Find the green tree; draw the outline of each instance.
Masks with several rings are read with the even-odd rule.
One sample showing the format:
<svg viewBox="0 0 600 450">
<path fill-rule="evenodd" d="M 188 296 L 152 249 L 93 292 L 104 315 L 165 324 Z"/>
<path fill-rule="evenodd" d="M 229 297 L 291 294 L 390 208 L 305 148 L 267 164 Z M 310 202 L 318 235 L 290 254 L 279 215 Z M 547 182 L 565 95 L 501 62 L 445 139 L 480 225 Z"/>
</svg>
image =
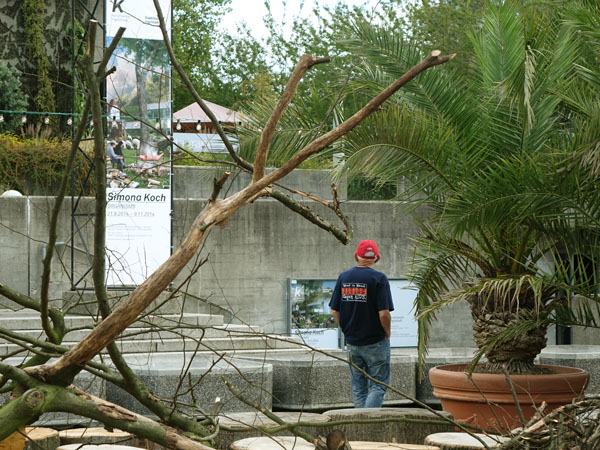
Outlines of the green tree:
<svg viewBox="0 0 600 450">
<path fill-rule="evenodd" d="M 44 35 L 45 25 L 43 19 L 43 14 L 45 10 L 45 3 L 37 0 L 24 0 L 23 5 L 24 28 L 28 51 L 31 58 L 35 61 L 37 69 L 37 92 L 33 100 L 37 111 L 46 112 L 54 112 L 56 108 L 56 102 L 50 79 L 50 62 L 45 50 Z"/>
<path fill-rule="evenodd" d="M 4 61 L 0 61 L 0 110 L 13 111 L 25 111 L 27 108 L 27 99 L 22 90 L 19 70 L 6 64 Z M 0 132 L 11 131 L 16 131 L 20 122 L 20 116 L 13 114 L 3 114 L 3 122 L 0 122 Z"/>
<path fill-rule="evenodd" d="M 230 0 L 173 0 L 173 25 L 172 29 L 174 49 L 176 56 L 196 87 L 201 97 L 219 104 L 225 104 L 214 97 L 208 98 L 214 75 L 214 58 L 222 38 L 221 34 L 218 30 L 218 26 L 223 15 L 229 11 Z M 193 99 L 176 73 L 173 78 L 173 109 L 176 111 L 192 103 Z"/>
<path fill-rule="evenodd" d="M 584 157 L 597 149 L 598 81 L 596 68 L 577 66 L 582 49 L 582 32 L 564 25 L 567 9 L 527 7 L 516 1 L 508 0 L 489 5 L 482 24 L 473 30 L 474 63 L 463 70 L 426 72 L 395 97 L 395 103 L 384 109 L 344 140 L 340 147 L 348 156 L 339 173 L 364 174 L 382 184 L 404 178 L 406 190 L 400 196 L 411 206 L 427 205 L 429 214 L 419 221 L 421 227 L 414 278 L 419 290 L 415 303 L 419 326 L 419 347 L 424 358 L 430 323 L 442 306 L 465 299 L 471 306 L 475 344 L 487 358 L 486 371 L 535 372 L 534 359 L 546 344 L 546 327 L 565 315 L 589 326 L 594 319 L 584 311 L 575 312 L 568 307 L 572 292 L 596 298 L 598 282 L 594 274 L 572 278 L 572 268 L 585 259 L 587 267 L 597 267 L 600 224 L 597 174 Z M 360 85 L 366 93 L 403 70 L 421 54 L 416 44 L 402 41 L 389 30 L 357 25 L 355 40 L 347 43 L 348 50 L 363 56 L 365 67 Z M 581 1 L 583 14 L 600 14 Z M 591 29 L 585 37 L 597 40 Z"/>
<path fill-rule="evenodd" d="M 473 46 L 468 33 L 482 25 L 484 8 L 487 3 L 487 0 L 418 0 L 414 2 L 406 2 L 401 0 L 401 3 L 406 3 L 404 7 L 406 11 L 405 27 L 406 33 L 419 43 L 425 51 L 437 48 L 452 48 L 457 54 L 457 62 L 461 63 L 454 66 L 460 66 L 473 57 Z"/>
<path fill-rule="evenodd" d="M 394 30 L 399 27 L 398 9 L 389 7 L 371 11 L 349 6 L 341 1 L 332 7 L 321 7 L 317 2 L 312 11 L 314 21 L 297 16 L 281 21 L 276 20 L 270 9 L 264 19 L 268 32 L 266 44 L 270 58 L 277 62 L 272 78 L 272 92 L 262 91 L 244 103 L 242 109 L 248 119 L 240 130 L 241 154 L 251 159 L 260 135 L 261 123 L 265 123 L 277 100 L 275 93 L 283 88 L 282 78 L 291 70 L 292 61 L 305 53 L 330 57 L 332 61 L 322 70 L 307 74 L 306 81 L 299 89 L 275 134 L 269 157 L 269 164 L 277 165 L 286 160 L 301 146 L 311 139 L 330 130 L 344 117 L 352 115 L 365 99 L 365 95 L 356 95 L 348 82 L 356 70 L 352 52 L 338 45 L 349 37 L 355 22 L 367 24 L 372 21 L 389 24 Z M 331 166 L 333 146 L 306 165 L 312 168 L 327 168 Z"/>
</svg>

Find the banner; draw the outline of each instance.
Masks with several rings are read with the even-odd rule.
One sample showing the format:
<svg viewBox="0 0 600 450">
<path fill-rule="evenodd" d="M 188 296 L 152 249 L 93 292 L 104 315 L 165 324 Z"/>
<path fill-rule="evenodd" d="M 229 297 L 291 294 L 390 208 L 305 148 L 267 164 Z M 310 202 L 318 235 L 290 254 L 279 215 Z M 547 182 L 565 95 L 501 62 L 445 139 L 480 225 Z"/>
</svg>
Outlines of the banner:
<svg viewBox="0 0 600 450">
<path fill-rule="evenodd" d="M 109 76 L 106 83 L 107 151 L 108 161 L 107 170 L 106 251 L 106 286 L 134 286 L 140 284 L 169 257 L 171 250 L 171 146 L 167 138 L 172 121 L 171 100 L 170 63 L 160 28 L 153 0 L 107 0 L 106 5 L 106 46 L 108 47 L 120 27 L 126 29 L 108 64 L 117 70 Z M 170 32 L 171 0 L 160 0 L 161 7 Z"/>
<path fill-rule="evenodd" d="M 171 233 L 170 208 L 170 191 L 155 189 L 112 189 L 108 188 L 106 197 L 107 203 L 106 240 L 107 286 L 126 286 L 139 285 L 170 256 L 170 237 Z"/>
<path fill-rule="evenodd" d="M 126 28 L 123 37 L 128 38 L 157 40 L 162 41 L 163 37 L 159 26 L 159 22 L 154 5 L 153 0 L 109 0 L 107 3 L 107 13 L 106 36 L 114 37 L 121 26 Z M 171 0 L 161 0 L 159 2 L 166 24 L 167 30 L 171 30 Z"/>
</svg>

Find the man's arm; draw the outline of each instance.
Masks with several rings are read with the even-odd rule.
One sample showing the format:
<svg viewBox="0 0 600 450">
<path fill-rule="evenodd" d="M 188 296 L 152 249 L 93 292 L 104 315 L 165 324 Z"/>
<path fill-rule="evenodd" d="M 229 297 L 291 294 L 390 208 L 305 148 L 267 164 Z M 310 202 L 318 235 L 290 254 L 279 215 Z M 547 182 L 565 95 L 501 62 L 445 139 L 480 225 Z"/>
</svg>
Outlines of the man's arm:
<svg viewBox="0 0 600 450">
<path fill-rule="evenodd" d="M 388 339 L 390 339 L 391 333 L 391 316 L 390 311 L 386 309 L 387 310 L 380 310 L 379 312 L 379 316 L 381 324 L 385 332 L 387 340 Z"/>
<path fill-rule="evenodd" d="M 334 319 L 338 326 L 341 326 L 339 322 L 339 311 L 332 309 L 331 310 L 331 315 Z"/>
<path fill-rule="evenodd" d="M 116 154 L 114 151 L 114 147 L 113 149 L 112 145 L 108 145 L 107 148 L 107 154 L 110 159 L 118 159 Z"/>
</svg>

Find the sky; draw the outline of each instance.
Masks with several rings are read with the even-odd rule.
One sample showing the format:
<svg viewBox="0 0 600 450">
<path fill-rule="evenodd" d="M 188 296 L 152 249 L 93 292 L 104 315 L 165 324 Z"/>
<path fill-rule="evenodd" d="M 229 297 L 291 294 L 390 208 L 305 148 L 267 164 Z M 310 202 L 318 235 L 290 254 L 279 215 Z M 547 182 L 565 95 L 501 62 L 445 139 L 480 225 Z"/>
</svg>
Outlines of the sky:
<svg viewBox="0 0 600 450">
<path fill-rule="evenodd" d="M 244 21 L 249 25 L 252 30 L 255 37 L 260 38 L 264 37 L 266 33 L 262 19 L 267 11 L 264 5 L 264 0 L 232 0 L 231 7 L 231 12 L 226 15 L 223 20 L 221 26 L 222 30 L 234 31 L 236 22 Z M 302 1 L 298 0 L 271 0 L 271 8 L 277 21 L 281 21 L 282 18 L 290 19 L 299 13 L 304 17 L 310 17 L 316 0 L 306 0 Z M 371 8 L 377 4 L 379 0 L 345 0 L 346 4 L 363 6 Z M 336 4 L 339 0 L 318 0 L 318 4 L 332 6 Z M 303 5 L 301 10 L 299 5 Z"/>
</svg>

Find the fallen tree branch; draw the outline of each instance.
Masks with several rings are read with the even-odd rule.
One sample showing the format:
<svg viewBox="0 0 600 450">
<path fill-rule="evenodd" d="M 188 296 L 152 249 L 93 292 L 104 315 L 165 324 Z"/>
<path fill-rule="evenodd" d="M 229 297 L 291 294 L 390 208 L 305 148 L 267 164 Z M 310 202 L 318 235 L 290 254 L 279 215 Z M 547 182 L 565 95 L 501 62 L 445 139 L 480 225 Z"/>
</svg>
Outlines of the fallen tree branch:
<svg viewBox="0 0 600 450">
<path fill-rule="evenodd" d="M 43 414 L 50 412 L 67 412 L 90 418 L 99 421 L 109 428 L 117 428 L 169 448 L 184 450 L 210 450 L 210 448 L 170 427 L 158 423 L 150 419 L 92 395 L 87 394 L 73 386 L 66 388 L 44 384 L 39 384 L 11 401 L 0 410 L 0 440 L 7 438 L 14 430 L 33 422 Z M 202 436 L 193 436 L 199 439 Z"/>
</svg>

